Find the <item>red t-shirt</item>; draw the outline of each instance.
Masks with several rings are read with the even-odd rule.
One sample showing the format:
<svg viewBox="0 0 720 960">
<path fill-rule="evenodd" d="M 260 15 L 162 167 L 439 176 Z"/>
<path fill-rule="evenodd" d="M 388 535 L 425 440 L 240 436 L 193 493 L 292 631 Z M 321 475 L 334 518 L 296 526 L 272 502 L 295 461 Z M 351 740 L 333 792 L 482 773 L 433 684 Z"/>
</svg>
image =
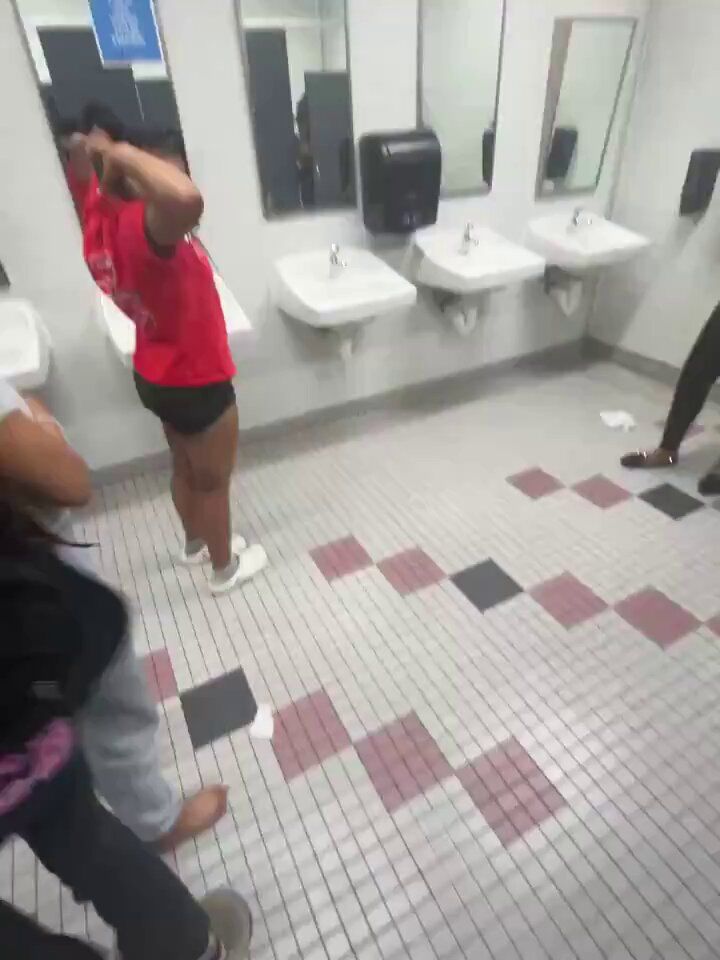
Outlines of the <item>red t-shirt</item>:
<svg viewBox="0 0 720 960">
<path fill-rule="evenodd" d="M 95 180 L 86 200 L 84 222 L 84 255 L 90 271 L 98 285 L 136 325 L 135 369 L 145 379 L 161 386 L 199 386 L 230 380 L 236 372 L 230 351 L 225 321 L 211 266 L 199 242 L 189 235 L 178 243 L 170 257 L 159 256 L 149 244 L 145 230 L 145 203 L 141 201 L 124 202 L 101 194 Z"/>
</svg>

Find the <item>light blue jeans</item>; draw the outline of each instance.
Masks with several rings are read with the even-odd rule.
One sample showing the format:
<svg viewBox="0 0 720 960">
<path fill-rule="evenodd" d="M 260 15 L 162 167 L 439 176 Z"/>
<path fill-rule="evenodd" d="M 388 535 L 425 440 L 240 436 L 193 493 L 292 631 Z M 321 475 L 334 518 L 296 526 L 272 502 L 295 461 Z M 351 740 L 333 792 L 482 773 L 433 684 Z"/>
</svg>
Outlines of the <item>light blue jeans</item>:
<svg viewBox="0 0 720 960">
<path fill-rule="evenodd" d="M 141 839 L 148 842 L 159 839 L 172 828 L 179 816 L 182 804 L 181 797 L 171 787 L 162 774 L 156 740 L 158 724 L 157 708 L 150 695 L 145 677 L 128 637 L 104 672 L 93 694 L 78 719 L 81 741 L 96 789 L 119 819 Z M 65 561 L 94 574 L 87 549 L 63 546 L 58 551 Z"/>
<path fill-rule="evenodd" d="M 149 694 L 146 681 L 130 642 L 126 640 L 114 659 L 103 674 L 93 695 L 86 705 L 79 719 L 81 741 L 96 789 L 121 821 L 144 841 L 157 840 L 172 828 L 179 816 L 182 800 L 162 775 L 156 741 L 158 722 L 157 709 Z"/>
</svg>

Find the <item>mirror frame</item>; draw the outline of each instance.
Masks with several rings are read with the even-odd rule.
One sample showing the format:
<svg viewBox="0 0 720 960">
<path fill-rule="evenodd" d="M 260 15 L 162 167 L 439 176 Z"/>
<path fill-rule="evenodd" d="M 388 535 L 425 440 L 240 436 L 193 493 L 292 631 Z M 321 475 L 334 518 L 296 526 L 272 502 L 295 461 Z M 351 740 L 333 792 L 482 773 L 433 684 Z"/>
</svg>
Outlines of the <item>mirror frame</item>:
<svg viewBox="0 0 720 960">
<path fill-rule="evenodd" d="M 422 109 L 423 28 L 423 8 L 425 0 L 417 0 L 417 46 L 416 59 L 417 63 L 416 76 L 416 128 L 421 129 L 429 129 L 423 122 Z M 495 0 L 502 4 L 501 21 L 495 91 L 493 121 L 497 134 L 501 82 L 504 57 L 508 0 Z M 440 190 L 440 199 L 447 199 L 467 197 L 486 196 L 492 191 L 492 185 L 486 185 L 481 176 L 481 186 L 475 189 Z M 482 168 L 482 157 L 478 157 L 478 166 L 481 174 Z"/>
<path fill-rule="evenodd" d="M 278 213 L 269 213 L 266 209 L 262 191 L 262 181 L 260 171 L 257 137 L 253 117 L 253 107 L 251 96 L 249 61 L 242 18 L 242 10 L 243 0 L 233 0 L 234 15 L 241 57 L 249 124 L 251 133 L 256 177 L 255 187 L 261 212 L 265 222 L 270 223 L 326 214 L 335 215 L 344 211 L 357 211 L 359 207 L 359 192 L 357 142 L 355 134 L 355 123 L 352 74 L 350 58 L 350 34 L 348 14 L 349 0 L 343 0 L 343 8 L 345 31 L 345 51 L 350 93 L 350 119 L 353 166 L 353 176 L 355 183 L 355 195 L 354 202 L 316 208 L 285 211 Z"/>
<path fill-rule="evenodd" d="M 535 200 L 541 200 L 590 194 L 595 192 L 600 182 L 624 87 L 639 25 L 638 17 L 620 16 L 587 16 L 559 17 L 554 19 L 552 40 L 546 81 L 545 100 L 536 176 Z M 568 43 L 574 22 L 623 23 L 631 25 L 631 30 L 614 99 L 610 116 L 607 126 L 594 183 L 588 186 L 563 188 L 550 192 L 543 192 L 544 176 L 564 75 L 565 57 L 562 62 L 563 69 L 559 76 L 559 83 L 555 83 L 558 66 L 556 62 L 560 49 L 560 44 L 564 42 L 562 31 L 567 30 Z"/>
</svg>

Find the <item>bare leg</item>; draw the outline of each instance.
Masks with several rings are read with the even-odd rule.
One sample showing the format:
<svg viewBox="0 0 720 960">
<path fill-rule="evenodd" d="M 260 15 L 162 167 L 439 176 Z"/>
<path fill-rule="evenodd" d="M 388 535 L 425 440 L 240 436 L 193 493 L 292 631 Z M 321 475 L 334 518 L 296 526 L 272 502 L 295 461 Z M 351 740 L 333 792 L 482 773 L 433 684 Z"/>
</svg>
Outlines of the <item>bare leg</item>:
<svg viewBox="0 0 720 960">
<path fill-rule="evenodd" d="M 231 535 L 230 481 L 236 458 L 238 441 L 238 421 L 237 408 L 233 405 L 210 427 L 201 434 L 187 436 L 175 434 L 174 441 L 189 467 L 189 499 L 182 505 L 187 511 L 196 536 L 202 539 L 207 546 L 214 570 L 226 569 L 232 558 Z M 181 482 L 181 497 L 186 493 Z"/>
<path fill-rule="evenodd" d="M 191 543 L 201 539 L 196 517 L 194 493 L 191 486 L 192 474 L 189 460 L 183 449 L 182 442 L 183 436 L 168 424 L 163 424 L 163 428 L 172 456 L 172 468 L 171 491 L 173 502 L 182 523 L 187 543 Z"/>
</svg>

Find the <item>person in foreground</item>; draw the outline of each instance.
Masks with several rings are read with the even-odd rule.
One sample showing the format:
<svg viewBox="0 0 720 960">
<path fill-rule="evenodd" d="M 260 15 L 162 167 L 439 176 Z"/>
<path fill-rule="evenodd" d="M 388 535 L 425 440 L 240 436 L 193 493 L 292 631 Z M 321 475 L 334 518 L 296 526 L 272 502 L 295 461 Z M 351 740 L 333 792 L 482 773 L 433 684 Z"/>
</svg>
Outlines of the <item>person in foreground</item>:
<svg viewBox="0 0 720 960">
<path fill-rule="evenodd" d="M 703 408 L 712 387 L 720 375 L 720 303 L 713 311 L 691 350 L 680 373 L 662 438 L 659 447 L 651 451 L 637 451 L 621 457 L 621 465 L 630 468 L 666 468 L 675 466 L 678 461 L 680 447 L 689 429 Z M 720 459 L 698 483 L 698 491 L 705 496 L 720 495 Z"/>
<path fill-rule="evenodd" d="M 227 811 L 227 788 L 213 784 L 182 800 L 162 775 L 156 741 L 158 717 L 128 633 L 109 667 L 103 671 L 77 718 L 78 729 L 96 787 L 118 817 L 142 839 L 164 852 L 212 827 Z M 29 510 L 58 536 L 70 535 L 69 508 L 81 506 L 90 500 L 91 490 L 88 466 L 66 439 L 61 427 L 37 398 L 23 398 L 8 384 L 0 379 L 0 494 Z M 55 548 L 63 560 L 82 569 L 90 569 L 87 549 L 58 541 Z"/>
<path fill-rule="evenodd" d="M 203 212 L 203 199 L 187 173 L 181 142 L 168 143 L 144 134 L 143 149 L 126 142 L 117 142 L 96 127 L 85 139 L 86 155 L 102 180 L 93 182 L 87 193 L 82 216 L 85 260 L 97 284 L 136 324 L 135 385 L 142 404 L 160 419 L 173 458 L 172 497 L 185 532 L 185 544 L 178 560 L 187 565 L 212 562 L 211 592 L 222 594 L 258 573 L 268 561 L 264 550 L 258 543 L 251 546 L 231 532 L 230 483 L 238 445 L 238 416 L 232 379 L 235 373 L 223 312 L 211 265 L 200 243 L 191 235 Z"/>
<path fill-rule="evenodd" d="M 91 902 L 102 919 L 115 930 L 122 960 L 247 960 L 253 921 L 246 903 L 234 890 L 217 890 L 198 903 L 168 866 L 97 800 L 74 723 L 102 673 L 113 663 L 128 628 L 125 603 L 108 587 L 59 558 L 57 538 L 13 502 L 0 496 L 0 616 L 3 627 L 0 678 L 0 844 L 15 834 L 24 840 L 44 866 L 70 888 L 78 902 Z M 0 902 L 0 955 L 9 959 L 70 960 L 99 956 L 91 946 L 48 932 L 6 903 Z"/>
</svg>

